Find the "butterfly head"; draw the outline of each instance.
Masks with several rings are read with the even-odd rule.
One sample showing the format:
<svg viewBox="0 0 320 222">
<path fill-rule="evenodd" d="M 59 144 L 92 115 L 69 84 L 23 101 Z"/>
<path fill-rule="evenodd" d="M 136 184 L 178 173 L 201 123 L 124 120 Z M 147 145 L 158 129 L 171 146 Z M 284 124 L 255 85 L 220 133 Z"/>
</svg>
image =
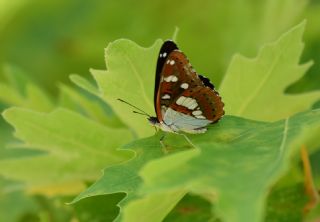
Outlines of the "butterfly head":
<svg viewBox="0 0 320 222">
<path fill-rule="evenodd" d="M 157 118 L 158 117 L 148 117 L 148 120 L 151 125 L 156 126 L 160 123 L 159 122 Z"/>
<path fill-rule="evenodd" d="M 170 132 L 174 133 L 178 131 L 178 129 L 174 128 L 174 125 L 173 127 L 168 125 L 161 121 L 160 123 L 157 117 L 149 117 L 148 120 L 151 125 L 166 132 Z"/>
</svg>

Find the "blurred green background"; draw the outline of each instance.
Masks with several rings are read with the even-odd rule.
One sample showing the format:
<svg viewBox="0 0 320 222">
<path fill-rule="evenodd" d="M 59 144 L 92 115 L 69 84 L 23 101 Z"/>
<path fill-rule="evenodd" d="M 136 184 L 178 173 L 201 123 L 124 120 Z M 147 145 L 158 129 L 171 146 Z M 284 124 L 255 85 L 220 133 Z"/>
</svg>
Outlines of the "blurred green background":
<svg viewBox="0 0 320 222">
<path fill-rule="evenodd" d="M 294 0 L 233 0 L 219 1 L 215 0 L 185 1 L 164 0 L 160 1 L 100 0 L 93 1 L 73 0 L 42 1 L 38 0 L 0 0 L 0 63 L 1 67 L 0 78 L 1 84 L 10 81 L 10 75 L 19 75 L 19 79 L 27 79 L 43 90 L 52 102 L 38 109 L 48 111 L 58 103 L 59 84 L 72 85 L 68 77 L 72 72 L 90 78 L 89 68 L 105 69 L 104 50 L 108 43 L 120 38 L 130 39 L 145 47 L 149 46 L 158 38 L 166 39 L 172 37 L 177 26 L 179 30 L 177 40 L 179 46 L 187 55 L 198 72 L 210 76 L 212 81 L 218 86 L 233 55 L 239 53 L 253 58 L 262 44 L 275 40 L 284 32 L 304 19 L 308 20 L 304 37 L 305 49 L 301 62 L 313 60 L 314 64 L 303 79 L 288 88 L 288 92 L 295 93 L 320 89 L 320 1 Z M 71 200 L 73 196 L 58 196 L 46 197 L 39 195 L 25 195 L 21 185 L 1 177 L 0 184 L 0 221 L 94 221 L 90 215 L 97 221 L 106 221 L 97 215 L 108 214 L 112 219 L 118 210 L 114 205 L 124 196 L 114 195 L 106 201 L 102 196 L 81 202 L 75 206 L 68 206 L 63 203 Z M 11 128 L 1 118 L 0 125 L 0 159 L 7 158 L 15 155 L 3 149 L 12 141 Z M 0 96 L 0 109 L 19 104 L 8 94 Z M 86 204 L 104 206 L 100 213 L 92 210 L 83 215 Z M 317 153 L 312 158 L 314 165 L 320 159 Z M 208 203 L 199 201 L 208 213 Z"/>
<path fill-rule="evenodd" d="M 176 27 L 180 28 L 177 41 L 199 72 L 214 74 L 216 85 L 220 81 L 233 54 L 239 53 L 249 56 L 254 56 L 262 44 L 274 40 L 282 33 L 306 17 L 308 22 L 305 36 L 306 48 L 303 60 L 319 59 L 319 40 L 318 16 L 320 4 L 315 1 L 297 0 L 267 1 L 241 0 L 214 1 L 206 0 L 197 2 L 189 1 L 140 1 L 134 2 L 122 0 L 118 1 L 87 1 L 83 0 L 55 1 L 18 0 L 14 1 L 1 0 L 0 45 L 0 58 L 1 64 L 8 63 L 18 65 L 36 81 L 52 93 L 57 91 L 56 82 L 60 81 L 67 82 L 69 73 L 75 73 L 87 75 L 89 67 L 105 69 L 103 50 L 109 42 L 121 38 L 128 38 L 143 46 L 149 46 L 158 38 L 171 38 Z M 317 75 L 318 68 L 316 64 L 309 72 L 305 80 L 306 84 L 300 84 L 305 89 L 313 89 L 317 84 L 310 80 Z"/>
</svg>

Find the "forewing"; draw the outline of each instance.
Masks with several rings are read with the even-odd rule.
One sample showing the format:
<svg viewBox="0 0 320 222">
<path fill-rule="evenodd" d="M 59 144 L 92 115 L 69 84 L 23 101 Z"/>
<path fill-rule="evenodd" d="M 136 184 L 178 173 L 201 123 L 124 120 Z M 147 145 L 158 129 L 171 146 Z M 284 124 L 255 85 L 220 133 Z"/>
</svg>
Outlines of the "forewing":
<svg viewBox="0 0 320 222">
<path fill-rule="evenodd" d="M 175 50 L 178 49 L 177 45 L 172 41 L 170 40 L 168 40 L 164 42 L 160 50 L 158 57 L 156 71 L 155 81 L 154 98 L 154 105 L 156 110 L 157 99 L 157 95 L 159 88 L 160 80 L 162 71 L 165 63 L 170 53 Z"/>
<path fill-rule="evenodd" d="M 167 108 L 171 106 L 176 100 L 185 90 L 194 88 L 198 86 L 204 86 L 204 85 L 192 67 L 187 58 L 182 52 L 178 50 L 173 50 L 167 57 L 163 65 L 162 70 L 160 74 L 159 85 L 157 92 L 156 103 L 155 101 L 157 116 L 159 121 L 162 121 L 163 115 Z"/>
</svg>

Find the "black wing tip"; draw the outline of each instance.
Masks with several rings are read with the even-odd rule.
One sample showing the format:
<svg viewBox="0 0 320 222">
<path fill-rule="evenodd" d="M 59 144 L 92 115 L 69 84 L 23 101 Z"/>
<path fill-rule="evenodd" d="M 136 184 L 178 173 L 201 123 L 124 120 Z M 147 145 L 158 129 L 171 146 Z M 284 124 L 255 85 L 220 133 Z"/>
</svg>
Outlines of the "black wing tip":
<svg viewBox="0 0 320 222">
<path fill-rule="evenodd" d="M 171 43 L 176 44 L 172 39 L 168 39 L 163 41 L 165 42 L 162 44 L 173 44 Z"/>
<path fill-rule="evenodd" d="M 154 97 L 154 105 L 156 108 L 156 99 L 158 88 L 159 88 L 160 78 L 161 71 L 166 60 L 168 55 L 173 51 L 176 50 L 178 50 L 178 47 L 175 42 L 169 39 L 165 41 L 164 41 L 160 49 L 160 51 L 158 55 L 156 70 L 155 84 Z"/>
<path fill-rule="evenodd" d="M 215 88 L 215 86 L 211 83 L 210 79 L 202 75 L 198 74 L 199 78 L 200 78 L 204 85 L 214 90 Z"/>
<path fill-rule="evenodd" d="M 169 39 L 167 40 L 165 40 L 161 48 L 160 53 L 166 52 L 170 52 L 179 48 L 178 47 L 177 45 L 173 40 Z"/>
</svg>

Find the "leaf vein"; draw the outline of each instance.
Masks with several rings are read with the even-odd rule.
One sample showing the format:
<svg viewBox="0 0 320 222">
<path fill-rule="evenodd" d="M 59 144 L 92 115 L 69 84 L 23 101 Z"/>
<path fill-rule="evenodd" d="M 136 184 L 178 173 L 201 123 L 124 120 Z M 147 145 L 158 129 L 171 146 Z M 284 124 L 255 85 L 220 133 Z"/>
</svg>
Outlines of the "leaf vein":
<svg viewBox="0 0 320 222">
<path fill-rule="evenodd" d="M 265 76 L 257 87 L 251 95 L 250 93 L 250 95 L 241 106 L 238 112 L 238 115 L 242 115 L 247 107 L 248 107 L 248 105 L 254 98 L 258 97 L 257 95 L 261 90 L 267 81 L 269 79 L 270 79 L 272 73 L 274 69 L 278 63 L 279 60 L 282 55 L 284 50 L 282 50 L 281 53 L 277 54 L 277 55 L 270 68 Z"/>
<path fill-rule="evenodd" d="M 142 90 L 142 94 L 146 102 L 151 109 L 153 109 L 153 105 L 148 98 L 147 94 L 146 96 L 146 91 L 142 80 L 140 75 L 139 74 L 138 70 L 136 68 L 128 55 L 126 53 L 125 57 L 132 69 L 134 74 L 136 77 L 139 83 L 140 87 Z"/>
</svg>

